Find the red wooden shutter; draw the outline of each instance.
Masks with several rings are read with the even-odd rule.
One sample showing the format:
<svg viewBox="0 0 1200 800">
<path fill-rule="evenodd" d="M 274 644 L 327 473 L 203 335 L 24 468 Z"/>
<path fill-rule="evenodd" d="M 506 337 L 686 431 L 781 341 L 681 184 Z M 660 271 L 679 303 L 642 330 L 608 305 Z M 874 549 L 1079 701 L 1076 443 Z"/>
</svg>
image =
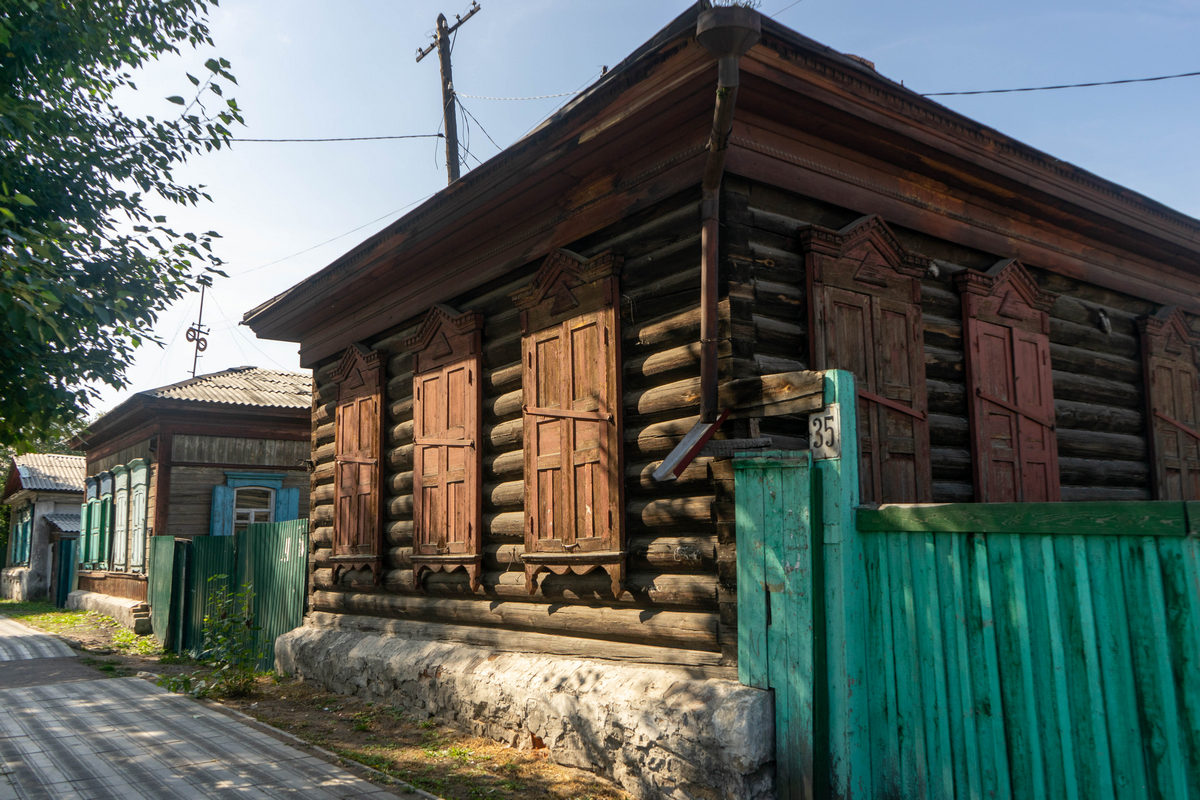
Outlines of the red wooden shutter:
<svg viewBox="0 0 1200 800">
<path fill-rule="evenodd" d="M 339 385 L 339 398 L 335 413 L 335 460 L 334 569 L 370 567 L 377 581 L 380 572 L 381 494 L 381 442 L 382 438 L 380 364 L 379 354 L 356 345 L 348 349 L 335 375 Z"/>
<path fill-rule="evenodd" d="M 1155 497 L 1164 500 L 1200 500 L 1200 370 L 1197 365 L 1197 356 L 1200 352 L 1181 312 L 1167 307 L 1156 315 L 1141 321 L 1147 401 L 1148 425 Z"/>
<path fill-rule="evenodd" d="M 414 584 L 419 587 L 423 571 L 466 569 L 473 590 L 478 590 L 482 578 L 480 409 L 481 391 L 479 379 L 481 315 L 471 312 L 459 315 L 441 305 L 430 312 L 420 332 L 404 344 L 414 352 Z"/>
<path fill-rule="evenodd" d="M 615 312 L 616 285 L 612 260 L 585 262 L 557 254 L 548 258 L 531 288 L 514 299 L 524 308 L 523 357 L 526 539 L 525 554 L 527 585 L 534 592 L 536 574 L 544 569 L 558 574 L 604 569 L 609 573 L 614 594 L 619 594 L 624 562 L 620 438 L 619 343 Z"/>
<path fill-rule="evenodd" d="M 841 368 L 854 372 L 859 393 L 860 496 L 864 503 L 928 501 L 932 491 L 919 278 L 928 262 L 903 250 L 885 224 L 875 216 L 857 221 L 838 232 L 813 227 L 802 237 L 808 250 L 808 274 L 810 283 L 812 363 L 815 369 Z"/>
<path fill-rule="evenodd" d="M 987 273 L 967 271 L 956 278 L 963 297 L 966 370 L 972 431 L 976 499 L 983 502 L 1033 502 L 1056 501 L 1060 497 L 1047 312 L 1054 299 L 1042 290 L 1016 261 L 1002 262 Z"/>
</svg>

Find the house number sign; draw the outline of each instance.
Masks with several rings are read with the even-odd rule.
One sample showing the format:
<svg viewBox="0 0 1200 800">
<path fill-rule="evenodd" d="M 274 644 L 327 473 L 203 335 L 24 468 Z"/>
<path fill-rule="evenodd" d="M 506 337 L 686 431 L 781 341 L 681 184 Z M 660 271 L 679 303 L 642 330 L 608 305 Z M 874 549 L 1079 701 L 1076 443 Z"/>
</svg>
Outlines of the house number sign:
<svg viewBox="0 0 1200 800">
<path fill-rule="evenodd" d="M 814 460 L 839 458 L 841 454 L 841 438 L 840 407 L 839 403 L 832 403 L 817 413 L 810 415 L 809 420 L 810 449 Z"/>
</svg>

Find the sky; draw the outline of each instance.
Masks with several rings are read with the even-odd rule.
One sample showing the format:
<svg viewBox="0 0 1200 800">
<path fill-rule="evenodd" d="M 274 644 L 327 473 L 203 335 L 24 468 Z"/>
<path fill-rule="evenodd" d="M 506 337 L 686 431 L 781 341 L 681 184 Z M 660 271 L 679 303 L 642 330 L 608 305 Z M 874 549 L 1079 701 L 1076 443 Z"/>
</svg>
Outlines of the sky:
<svg viewBox="0 0 1200 800">
<path fill-rule="evenodd" d="M 191 160 L 176 176 L 205 186 L 215 201 L 192 209 L 155 205 L 177 230 L 217 230 L 228 274 L 206 293 L 202 324 L 212 329 L 197 374 L 245 365 L 298 370 L 297 344 L 259 340 L 239 322 L 245 312 L 317 271 L 445 186 L 444 144 L 439 138 L 325 143 L 244 143 Z M 416 51 L 430 42 L 438 13 L 465 14 L 472 0 L 225 0 L 210 17 L 215 46 L 155 63 L 144 70 L 122 104 L 131 112 L 167 115 L 180 111 L 164 98 L 189 93 L 184 73 L 204 74 L 202 63 L 214 54 L 229 60 L 239 85 L 223 87 L 243 108 L 247 124 L 235 136 L 262 138 L 354 137 L 435 134 L 442 128 L 437 52 L 417 64 Z M 873 61 L 878 72 L 918 92 L 966 91 L 1114 80 L 1200 71 L 1200 0 L 981 3 L 968 0 L 899 3 L 880 0 L 762 0 L 758 10 L 816 41 Z M 479 0 L 482 9 L 456 32 L 452 71 L 469 126 L 459 125 L 470 169 L 516 141 L 570 98 L 513 99 L 577 93 L 647 40 L 690 4 L 685 0 Z M 1053 91 L 936 98 L 948 107 L 1025 143 L 1200 218 L 1200 76 L 1147 83 Z M 143 345 L 128 375 L 130 386 L 120 392 L 104 386 L 94 411 L 106 412 L 134 392 L 188 379 L 194 354 L 185 332 L 199 312 L 199 295 L 190 295 L 162 314 L 154 332 L 166 346 Z"/>
</svg>

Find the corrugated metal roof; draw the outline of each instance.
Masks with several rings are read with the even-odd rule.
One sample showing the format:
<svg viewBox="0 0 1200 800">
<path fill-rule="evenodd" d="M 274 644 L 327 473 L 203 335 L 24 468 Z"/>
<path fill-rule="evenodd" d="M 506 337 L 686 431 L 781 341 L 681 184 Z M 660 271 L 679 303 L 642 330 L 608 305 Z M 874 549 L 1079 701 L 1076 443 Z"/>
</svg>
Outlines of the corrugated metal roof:
<svg viewBox="0 0 1200 800">
<path fill-rule="evenodd" d="M 29 490 L 38 490 L 83 492 L 85 488 L 85 460 L 82 456 L 55 454 L 30 453 L 13 457 L 13 461 L 17 472 L 21 488 Z"/>
<path fill-rule="evenodd" d="M 293 408 L 310 408 L 312 400 L 310 374 L 265 369 L 251 366 L 243 366 L 205 375 L 167 386 L 140 392 L 145 396 L 157 398 L 260 407 Z"/>
<path fill-rule="evenodd" d="M 80 532 L 81 524 L 81 514 L 78 512 L 73 513 L 69 512 L 58 512 L 44 515 L 44 519 L 63 533 L 76 533 Z"/>
</svg>

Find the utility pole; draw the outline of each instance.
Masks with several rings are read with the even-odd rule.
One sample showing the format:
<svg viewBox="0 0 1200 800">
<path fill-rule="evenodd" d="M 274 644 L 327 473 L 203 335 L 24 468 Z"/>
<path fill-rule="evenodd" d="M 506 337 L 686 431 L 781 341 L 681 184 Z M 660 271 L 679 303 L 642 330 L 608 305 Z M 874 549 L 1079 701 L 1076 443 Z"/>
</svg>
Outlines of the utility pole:
<svg viewBox="0 0 1200 800">
<path fill-rule="evenodd" d="M 195 346 L 193 364 L 191 375 L 194 379 L 196 374 L 199 355 L 207 348 L 207 336 L 210 332 L 210 329 L 202 325 L 204 298 L 205 291 L 208 281 L 201 281 L 201 287 L 200 306 L 197 321 L 186 330 L 186 338 L 187 342 L 194 342 Z"/>
<path fill-rule="evenodd" d="M 463 15 L 456 15 L 456 22 L 452 25 L 448 25 L 444 14 L 439 14 L 433 42 L 417 52 L 416 62 L 419 62 L 436 47 L 438 51 L 441 72 L 448 184 L 457 180 L 460 175 L 455 99 L 451 66 L 450 35 L 482 8 L 473 0 L 471 8 Z"/>
</svg>

